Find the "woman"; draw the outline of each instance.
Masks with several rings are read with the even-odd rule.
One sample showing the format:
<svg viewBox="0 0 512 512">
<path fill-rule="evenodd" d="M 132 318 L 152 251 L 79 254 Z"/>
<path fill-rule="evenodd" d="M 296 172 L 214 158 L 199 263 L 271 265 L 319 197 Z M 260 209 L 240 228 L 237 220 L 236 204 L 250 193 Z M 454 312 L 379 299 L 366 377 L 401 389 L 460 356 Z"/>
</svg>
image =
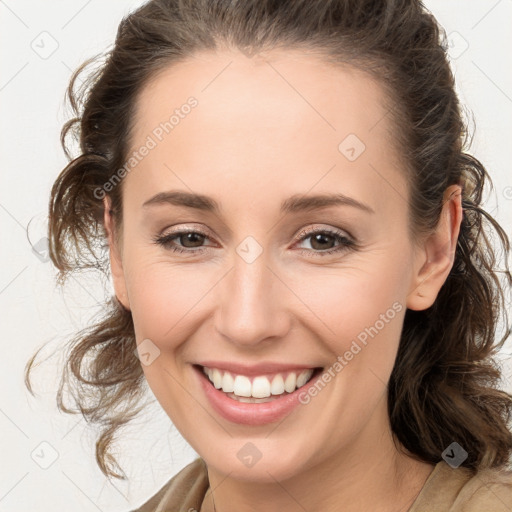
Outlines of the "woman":
<svg viewBox="0 0 512 512">
<path fill-rule="evenodd" d="M 494 270 L 494 253 L 483 227 L 491 226 L 508 257 L 509 239 L 497 222 L 480 207 L 482 190 L 488 176 L 480 162 L 464 152 L 464 127 L 438 24 L 418 1 L 304 0 L 274 2 L 270 0 L 152 0 L 122 21 L 112 53 L 80 94 L 73 85 L 86 64 L 74 75 L 68 93 L 77 115 L 63 129 L 63 141 L 71 128 L 77 128 L 82 149 L 56 180 L 50 203 L 50 255 L 62 277 L 78 269 L 105 264 L 95 248 L 107 246 L 115 293 L 104 320 L 75 339 L 59 392 L 71 385 L 84 416 L 103 425 L 96 456 L 105 475 L 121 476 L 109 450 L 116 429 L 139 413 L 144 377 L 166 413 L 199 456 L 137 510 L 196 510 L 202 512 L 332 510 L 356 511 L 509 510 L 512 502 L 512 476 L 506 471 L 512 449 L 509 425 L 512 397 L 498 388 L 500 375 L 491 357 L 504 341 L 495 332 L 512 279 L 507 266 L 503 285 Z"/>
</svg>

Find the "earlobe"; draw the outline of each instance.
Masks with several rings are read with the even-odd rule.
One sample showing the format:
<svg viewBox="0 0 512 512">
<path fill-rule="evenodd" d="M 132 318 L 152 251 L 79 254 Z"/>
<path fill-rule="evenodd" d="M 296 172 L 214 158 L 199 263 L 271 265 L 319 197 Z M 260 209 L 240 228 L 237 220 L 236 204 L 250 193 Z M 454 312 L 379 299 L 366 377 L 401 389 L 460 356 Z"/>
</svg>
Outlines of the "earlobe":
<svg viewBox="0 0 512 512">
<path fill-rule="evenodd" d="M 125 309 L 130 310 L 122 261 L 122 255 L 115 236 L 114 235 L 114 221 L 111 214 L 111 204 L 109 196 L 105 196 L 103 200 L 104 206 L 104 225 L 106 234 L 108 239 L 110 264 L 114 288 L 117 299 L 122 304 Z"/>
<path fill-rule="evenodd" d="M 462 189 L 460 185 L 452 185 L 445 190 L 443 198 L 443 205 L 438 224 L 434 232 L 426 239 L 418 253 L 418 257 L 415 263 L 415 272 L 407 299 L 407 308 L 414 310 L 423 310 L 429 308 L 434 303 L 441 288 L 445 282 L 453 265 L 463 212 L 461 199 Z"/>
</svg>

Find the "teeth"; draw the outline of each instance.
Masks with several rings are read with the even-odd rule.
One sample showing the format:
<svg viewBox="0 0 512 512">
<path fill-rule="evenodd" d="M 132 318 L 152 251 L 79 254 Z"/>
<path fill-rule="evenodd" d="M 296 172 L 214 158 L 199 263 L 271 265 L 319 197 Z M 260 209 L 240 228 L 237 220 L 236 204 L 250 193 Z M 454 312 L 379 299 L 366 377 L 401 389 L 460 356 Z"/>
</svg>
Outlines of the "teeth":
<svg viewBox="0 0 512 512">
<path fill-rule="evenodd" d="M 280 395 L 284 393 L 285 389 L 284 381 L 282 376 L 283 375 L 279 374 L 273 378 L 271 386 L 271 391 L 272 395 Z"/>
<path fill-rule="evenodd" d="M 235 391 L 234 390 L 234 381 L 233 377 L 229 372 L 225 372 L 222 381 L 222 390 L 227 393 Z"/>
<path fill-rule="evenodd" d="M 299 374 L 296 380 L 296 387 L 299 388 L 303 386 L 308 380 L 313 372 L 311 370 L 311 373 L 303 372 Z"/>
<path fill-rule="evenodd" d="M 218 369 L 214 369 L 213 372 L 213 381 L 215 388 L 220 389 L 222 385 L 222 376 L 221 372 Z"/>
<path fill-rule="evenodd" d="M 275 375 L 271 381 L 265 376 L 257 376 L 251 381 L 247 376 L 241 375 L 233 376 L 230 372 L 224 371 L 214 368 L 209 368 L 203 367 L 203 371 L 208 377 L 216 389 L 220 389 L 224 392 L 238 397 L 242 397 L 242 402 L 252 402 L 252 399 L 267 399 L 272 400 L 271 395 L 281 395 L 285 393 L 291 393 L 308 382 L 312 375 L 314 370 L 310 369 L 304 370 L 299 373 L 295 372 L 288 373 L 285 379 L 281 373 Z"/>
<path fill-rule="evenodd" d="M 238 396 L 247 397 L 251 397 L 251 382 L 249 378 L 241 375 L 237 375 L 234 381 L 234 388 L 233 392 Z"/>
<path fill-rule="evenodd" d="M 276 397 L 270 397 L 258 399 L 259 398 L 248 397 L 250 398 L 244 397 L 239 397 L 234 394 L 234 393 L 229 393 L 228 396 L 233 399 L 240 402 L 247 403 L 264 403 L 272 401 L 276 399 L 278 398 Z"/>
<path fill-rule="evenodd" d="M 291 372 L 286 378 L 284 382 L 285 391 L 289 393 L 293 392 L 296 388 L 297 379 L 295 373 Z"/>
<path fill-rule="evenodd" d="M 271 385 L 269 381 L 266 377 L 256 377 L 252 384 L 252 396 L 255 398 L 265 398 L 271 396 Z"/>
</svg>

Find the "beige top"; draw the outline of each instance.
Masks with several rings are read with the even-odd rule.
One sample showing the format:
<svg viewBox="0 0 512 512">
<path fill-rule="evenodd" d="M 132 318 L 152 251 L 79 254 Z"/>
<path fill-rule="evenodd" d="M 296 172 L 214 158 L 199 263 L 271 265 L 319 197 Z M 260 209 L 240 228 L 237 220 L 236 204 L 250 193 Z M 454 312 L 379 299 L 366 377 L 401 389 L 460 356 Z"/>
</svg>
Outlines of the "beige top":
<svg viewBox="0 0 512 512">
<path fill-rule="evenodd" d="M 446 462 L 442 461 L 437 463 L 408 512 L 512 512 L 512 472 L 493 469 L 482 470 L 473 476 L 469 470 L 461 467 L 456 469 L 451 468 Z M 206 463 L 198 457 L 172 478 L 150 499 L 134 512 L 208 512 L 212 510 Z"/>
</svg>

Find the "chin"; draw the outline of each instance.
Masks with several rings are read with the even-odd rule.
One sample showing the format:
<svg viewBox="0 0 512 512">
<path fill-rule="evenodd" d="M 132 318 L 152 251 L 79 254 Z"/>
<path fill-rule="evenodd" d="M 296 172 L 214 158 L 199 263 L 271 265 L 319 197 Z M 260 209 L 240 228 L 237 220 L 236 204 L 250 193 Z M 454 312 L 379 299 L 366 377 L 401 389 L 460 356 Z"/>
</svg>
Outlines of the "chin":
<svg viewBox="0 0 512 512">
<path fill-rule="evenodd" d="M 284 446 L 281 442 L 278 446 L 266 439 L 244 440 L 233 439 L 224 446 L 219 446 L 204 452 L 199 452 L 209 467 L 215 468 L 215 470 L 234 479 L 242 481 L 264 483 L 273 483 L 286 480 L 294 476 L 299 472 L 305 469 L 304 449 L 294 449 L 290 446 Z"/>
</svg>

